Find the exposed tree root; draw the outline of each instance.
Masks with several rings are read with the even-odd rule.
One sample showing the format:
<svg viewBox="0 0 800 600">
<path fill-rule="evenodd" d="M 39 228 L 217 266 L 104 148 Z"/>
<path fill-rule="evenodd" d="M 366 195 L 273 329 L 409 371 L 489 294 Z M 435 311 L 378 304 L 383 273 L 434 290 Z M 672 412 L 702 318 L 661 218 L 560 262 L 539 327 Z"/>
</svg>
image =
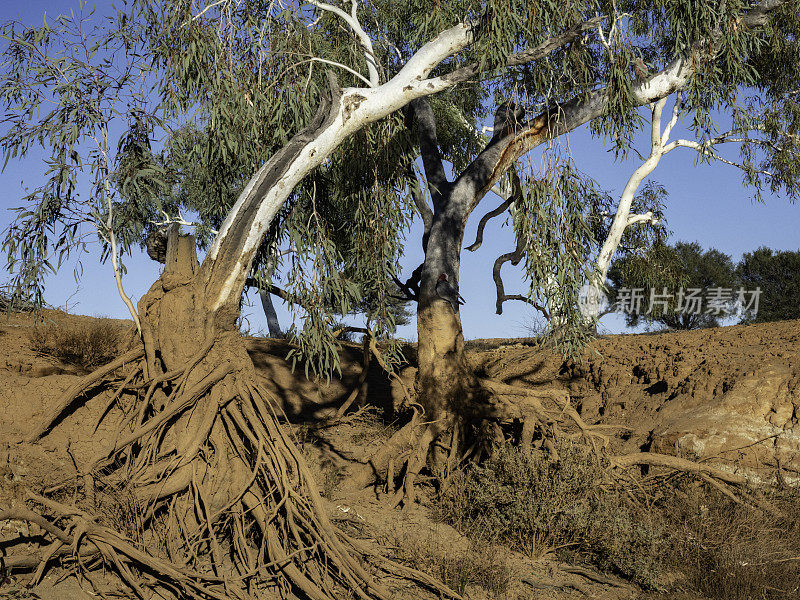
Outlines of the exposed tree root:
<svg viewBox="0 0 800 600">
<path fill-rule="evenodd" d="M 735 503 L 758 510 L 762 510 L 777 517 L 785 517 L 784 513 L 762 498 L 755 497 L 746 491 L 748 481 L 745 477 L 702 463 L 688 460 L 679 457 L 647 452 L 609 457 L 611 467 L 622 468 L 633 466 L 651 466 L 660 467 L 697 476 L 709 485 L 717 490 Z"/>
<path fill-rule="evenodd" d="M 423 469 L 427 469 L 441 483 L 445 483 L 455 467 L 470 458 L 475 459 L 490 455 L 499 444 L 512 443 L 525 447 L 536 447 L 548 452 L 552 460 L 558 460 L 557 443 L 566 440 L 586 444 L 602 464 L 607 465 L 609 472 L 635 466 L 654 467 L 694 475 L 737 503 L 781 517 L 780 511 L 768 502 L 747 492 L 748 480 L 743 476 L 703 463 L 668 455 L 646 452 L 615 456 L 609 454 L 612 432 L 627 429 L 623 426 L 586 423 L 572 404 L 568 393 L 556 390 L 534 390 L 509 385 L 495 380 L 481 379 L 479 384 L 490 393 L 484 401 L 469 408 L 470 414 L 464 416 L 446 415 L 433 422 L 426 422 L 420 412 L 375 453 L 367 465 L 356 471 L 345 490 L 354 491 L 375 483 L 384 484 L 392 504 L 408 506 L 416 500 L 414 485 Z M 443 462 L 436 454 L 442 452 L 447 455 Z"/>
<path fill-rule="evenodd" d="M 337 529 L 330 520 L 310 472 L 294 442 L 281 426 L 270 393 L 260 385 L 252 364 L 237 336 L 221 334 L 179 365 L 161 373 L 139 347 L 87 377 L 67 391 L 30 438 L 39 439 L 90 390 L 117 385 L 103 415 L 120 399 L 134 394 L 137 399 L 113 442 L 96 454 L 93 466 L 84 475 L 86 505 L 69 506 L 29 492 L 27 500 L 43 508 L 41 514 L 22 506 L 0 513 L 0 519 L 21 519 L 40 525 L 53 540 L 38 556 L 5 558 L 5 568 L 34 570 L 33 580 L 38 582 L 48 565 L 58 560 L 84 570 L 103 565 L 112 568 L 140 599 L 148 596 L 147 588 L 165 588 L 182 597 L 197 599 L 251 599 L 271 588 L 317 600 L 331 600 L 349 593 L 363 600 L 388 600 L 392 593 L 376 579 L 377 570 L 412 579 L 444 596 L 458 598 L 457 594 L 424 574 L 389 561 Z M 349 481 L 351 488 L 360 489 L 376 482 L 383 483 L 392 504 L 410 507 L 416 502 L 417 484 L 425 470 L 443 483 L 463 461 L 490 455 L 499 444 L 509 442 L 543 449 L 556 461 L 558 441 L 569 439 L 587 445 L 611 472 L 641 466 L 679 471 L 697 476 L 736 502 L 775 513 L 776 509 L 746 493 L 745 478 L 702 463 L 651 453 L 608 456 L 613 427 L 585 423 L 566 392 L 531 390 L 488 379 L 475 381 L 484 392 L 460 414 L 446 410 L 431 421 L 417 403 L 413 419 L 382 446 L 366 467 Z M 140 510 L 141 533 L 134 540 L 93 514 L 95 486 L 99 495 L 121 488 L 130 492 Z M 365 356 L 372 352 L 371 341 L 365 343 Z"/>
<path fill-rule="evenodd" d="M 143 532 L 136 542 L 101 521 L 86 508 L 65 505 L 29 492 L 28 500 L 40 505 L 48 519 L 22 506 L 0 514 L 0 519 L 23 519 L 40 525 L 55 540 L 38 558 L 6 561 L 6 567 L 35 569 L 38 577 L 52 560 L 70 561 L 80 569 L 101 564 L 111 567 L 139 598 L 147 597 L 146 588 L 163 587 L 190 599 L 253 599 L 265 588 L 276 588 L 315 600 L 331 600 L 351 593 L 363 600 L 389 600 L 392 596 L 362 561 L 366 557 L 383 571 L 413 579 L 447 597 L 459 598 L 457 594 L 424 574 L 390 562 L 343 534 L 330 521 L 313 478 L 297 447 L 279 423 L 270 394 L 259 383 L 244 347 L 224 340 L 206 345 L 182 367 L 146 380 L 143 360 L 124 376 L 111 401 L 135 392 L 140 399 L 112 443 L 97 454 L 90 480 L 100 493 L 125 487 L 141 509 Z M 30 438 L 37 439 L 44 435 L 87 390 L 109 383 L 115 371 L 145 356 L 140 347 L 81 381 L 63 396 Z"/>
<path fill-rule="evenodd" d="M 72 405 L 78 398 L 88 393 L 97 386 L 102 384 L 107 376 L 125 365 L 137 361 L 145 354 L 142 346 L 131 350 L 122 356 L 86 376 L 67 390 L 46 415 L 39 426 L 28 436 L 28 441 L 35 442 L 45 435 Z"/>
</svg>

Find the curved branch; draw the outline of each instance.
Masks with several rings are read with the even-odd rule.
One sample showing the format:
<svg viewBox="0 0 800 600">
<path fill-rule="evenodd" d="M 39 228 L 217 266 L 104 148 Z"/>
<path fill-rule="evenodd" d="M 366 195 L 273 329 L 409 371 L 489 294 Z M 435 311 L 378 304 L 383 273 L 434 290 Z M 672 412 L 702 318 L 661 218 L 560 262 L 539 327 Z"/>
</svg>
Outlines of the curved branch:
<svg viewBox="0 0 800 600">
<path fill-rule="evenodd" d="M 496 288 L 496 314 L 502 315 L 504 301 L 515 300 L 526 302 L 542 313 L 544 317 L 549 319 L 549 314 L 547 310 L 525 295 L 515 294 L 510 295 L 505 293 L 504 284 L 501 274 L 502 267 L 505 263 L 510 262 L 515 266 L 521 261 L 525 253 L 521 240 L 518 240 L 516 249 L 512 252 L 501 255 L 496 260 L 493 267 L 493 278 Z"/>
<path fill-rule="evenodd" d="M 485 214 L 481 219 L 478 225 L 475 242 L 466 248 L 468 251 L 476 251 L 482 244 L 485 227 L 489 220 L 503 213 L 507 209 L 516 201 L 521 197 L 522 193 L 521 183 L 515 170 L 512 168 L 511 173 L 512 193 L 507 197 L 503 203 L 493 210 Z M 499 192 L 494 192 L 497 193 L 502 196 Z"/>
<path fill-rule="evenodd" d="M 549 313 L 546 308 L 540 305 L 533 300 L 527 296 L 518 294 L 505 295 L 504 301 L 509 301 L 513 300 L 520 301 L 524 302 L 530 305 L 537 310 L 543 315 L 545 319 L 549 319 Z"/>
<path fill-rule="evenodd" d="M 489 220 L 498 216 L 506 211 L 510 207 L 513 202 L 513 199 L 509 198 L 494 209 L 486 213 L 481 219 L 478 225 L 475 242 L 469 246 L 466 247 L 467 250 L 475 252 L 482 244 L 485 227 Z"/>
<path fill-rule="evenodd" d="M 371 81 L 353 69 L 341 63 L 317 57 L 312 57 L 296 64 L 298 65 L 310 62 L 317 62 L 343 69 L 356 77 L 371 87 L 374 87 Z"/>
<path fill-rule="evenodd" d="M 254 278 L 250 277 L 246 280 L 245 286 L 269 293 L 276 296 L 282 300 L 289 302 L 291 298 L 289 293 L 281 288 L 273 284 L 263 285 L 259 284 Z"/>
</svg>

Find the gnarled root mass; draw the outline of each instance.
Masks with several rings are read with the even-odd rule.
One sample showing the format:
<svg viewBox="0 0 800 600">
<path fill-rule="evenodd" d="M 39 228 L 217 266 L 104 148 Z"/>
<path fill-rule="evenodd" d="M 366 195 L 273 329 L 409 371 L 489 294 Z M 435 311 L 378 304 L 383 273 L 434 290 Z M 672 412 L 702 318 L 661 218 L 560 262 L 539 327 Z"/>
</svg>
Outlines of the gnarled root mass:
<svg viewBox="0 0 800 600">
<path fill-rule="evenodd" d="M 427 420 L 421 406 L 414 404 L 415 411 L 413 419 L 395 434 L 348 483 L 349 490 L 355 490 L 375 484 L 389 494 L 393 504 L 409 506 L 417 499 L 414 486 L 423 471 L 443 486 L 456 468 L 467 460 L 477 460 L 490 455 L 502 444 L 510 443 L 547 452 L 552 460 L 559 460 L 557 448 L 565 441 L 584 444 L 593 452 L 599 463 L 605 465 L 610 481 L 631 482 L 631 467 L 687 474 L 698 478 L 737 503 L 778 515 L 777 509 L 749 489 L 747 478 L 707 464 L 677 457 L 649 452 L 613 455 L 611 443 L 615 434 L 627 430 L 625 426 L 586 423 L 570 400 L 569 393 L 556 390 L 537 390 L 509 385 L 492 379 L 477 380 L 484 393 L 475 393 L 470 396 L 482 400 L 469 404 L 460 415 L 445 411 L 435 420 Z M 641 483 L 637 480 L 635 486 L 641 489 Z"/>
<path fill-rule="evenodd" d="M 375 579 L 376 569 L 414 579 L 450 598 L 459 596 L 425 575 L 382 559 L 331 525 L 312 475 L 290 436 L 284 431 L 269 393 L 259 384 L 243 345 L 219 340 L 206 345 L 182 367 L 148 379 L 142 350 L 133 350 L 68 391 L 33 437 L 40 438 L 89 390 L 107 385 L 117 372 L 127 367 L 113 398 L 136 393 L 139 400 L 115 442 L 97 454 L 87 479 L 99 491 L 126 488 L 140 508 L 140 530 L 135 540 L 99 519 L 88 506 L 69 506 L 29 491 L 27 500 L 40 508 L 38 513 L 25 508 L 0 513 L 0 518 L 16 518 L 40 523 L 54 540 L 39 557 L 6 558 L 6 568 L 35 570 L 34 579 L 39 580 L 48 562 L 71 562 L 84 571 L 101 564 L 112 567 L 138 597 L 147 598 L 146 587 L 168 589 L 180 597 L 226 599 L 258 598 L 267 588 L 316 600 L 339 598 L 348 593 L 363 599 L 390 599 L 391 593 Z"/>
</svg>

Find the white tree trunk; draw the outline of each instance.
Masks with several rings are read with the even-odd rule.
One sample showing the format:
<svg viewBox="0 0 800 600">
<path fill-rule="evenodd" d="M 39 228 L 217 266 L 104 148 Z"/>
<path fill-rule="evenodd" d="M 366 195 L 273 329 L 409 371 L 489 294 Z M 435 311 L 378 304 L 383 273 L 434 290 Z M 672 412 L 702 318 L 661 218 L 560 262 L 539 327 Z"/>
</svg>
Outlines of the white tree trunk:
<svg viewBox="0 0 800 600">
<path fill-rule="evenodd" d="M 662 134 L 661 129 L 661 116 L 667 100 L 663 98 L 652 106 L 651 135 L 651 152 L 647 159 L 632 174 L 623 190 L 611 227 L 597 258 L 595 278 L 590 283 L 590 296 L 583 313 L 586 320 L 597 320 L 601 304 L 597 300 L 603 297 L 603 290 L 610 265 L 626 229 L 631 225 L 649 221 L 653 223 L 652 214 L 630 216 L 632 204 L 640 185 L 656 168 L 664 154 L 669 151 L 665 147 L 672 129 L 680 116 L 680 96 L 675 101 L 672 118 Z"/>
</svg>

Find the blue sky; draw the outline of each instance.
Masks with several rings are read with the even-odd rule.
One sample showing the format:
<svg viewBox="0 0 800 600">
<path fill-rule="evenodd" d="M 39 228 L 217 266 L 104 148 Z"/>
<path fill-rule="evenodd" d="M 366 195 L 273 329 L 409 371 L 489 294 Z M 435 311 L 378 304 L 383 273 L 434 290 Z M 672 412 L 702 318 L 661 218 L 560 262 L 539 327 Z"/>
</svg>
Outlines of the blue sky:
<svg viewBox="0 0 800 600">
<path fill-rule="evenodd" d="M 780 197 L 764 194 L 764 204 L 752 203 L 750 191 L 741 186 L 741 172 L 725 164 L 695 164 L 695 152 L 679 148 L 663 158 L 652 177 L 668 189 L 666 215 L 674 240 L 697 241 L 705 247 L 715 247 L 738 260 L 742 254 L 762 246 L 787 250 L 800 250 L 800 206 Z M 495 294 L 491 276 L 492 264 L 498 255 L 513 249 L 514 243 L 508 227 L 503 228 L 501 218 L 492 221 L 486 231 L 484 244 L 475 254 L 464 250 L 460 286 L 467 303 L 462 308 L 462 321 L 466 338 L 524 336 L 536 313 L 520 302 L 506 302 L 503 316 L 495 315 Z M 110 264 L 100 265 L 97 245 L 80 258 L 80 264 L 74 259 L 47 282 L 46 299 L 49 304 L 77 313 L 125 318 L 129 314 L 117 293 Z M 568 144 L 579 167 L 598 181 L 601 186 L 617 196 L 639 161 L 633 154 L 625 161 L 616 162 L 601 140 L 593 139 L 585 127 L 560 140 Z M 43 168 L 41 160 L 32 155 L 23 161 L 11 161 L 0 176 L 0 229 L 4 229 L 14 215 L 7 209 L 18 206 L 25 187 L 33 187 L 42 180 Z M 49 19 L 78 5 L 68 0 L 29 0 L 19 4 L 3 3 L 0 7 L 0 21 L 19 17 L 26 23 L 39 25 L 46 10 Z M 124 282 L 127 291 L 136 302 L 157 278 L 160 266 L 139 253 L 124 260 L 128 271 Z M 421 261 L 420 226 L 416 222 L 408 236 L 403 264 L 407 275 Z M 251 296 L 251 306 L 245 307 L 243 314 L 253 333 L 267 328 L 256 296 Z M 488 196 L 472 216 L 465 238 L 465 246 L 473 242 L 478 219 L 500 201 Z M 508 263 L 504 268 L 506 291 L 524 293 L 525 287 L 516 270 Z M 617 315 L 610 315 L 603 320 L 604 329 L 614 332 L 625 330 Z M 401 336 L 416 339 L 415 324 L 402 328 Z M 650 141 L 643 132 L 638 143 L 639 150 L 645 153 Z M 279 307 L 282 326 L 289 324 L 289 315 Z M 75 266 L 83 272 L 77 284 L 73 273 Z M 673 137 L 688 136 L 679 125 Z M 100 2 L 98 6 L 106 9 L 111 2 Z"/>
</svg>

